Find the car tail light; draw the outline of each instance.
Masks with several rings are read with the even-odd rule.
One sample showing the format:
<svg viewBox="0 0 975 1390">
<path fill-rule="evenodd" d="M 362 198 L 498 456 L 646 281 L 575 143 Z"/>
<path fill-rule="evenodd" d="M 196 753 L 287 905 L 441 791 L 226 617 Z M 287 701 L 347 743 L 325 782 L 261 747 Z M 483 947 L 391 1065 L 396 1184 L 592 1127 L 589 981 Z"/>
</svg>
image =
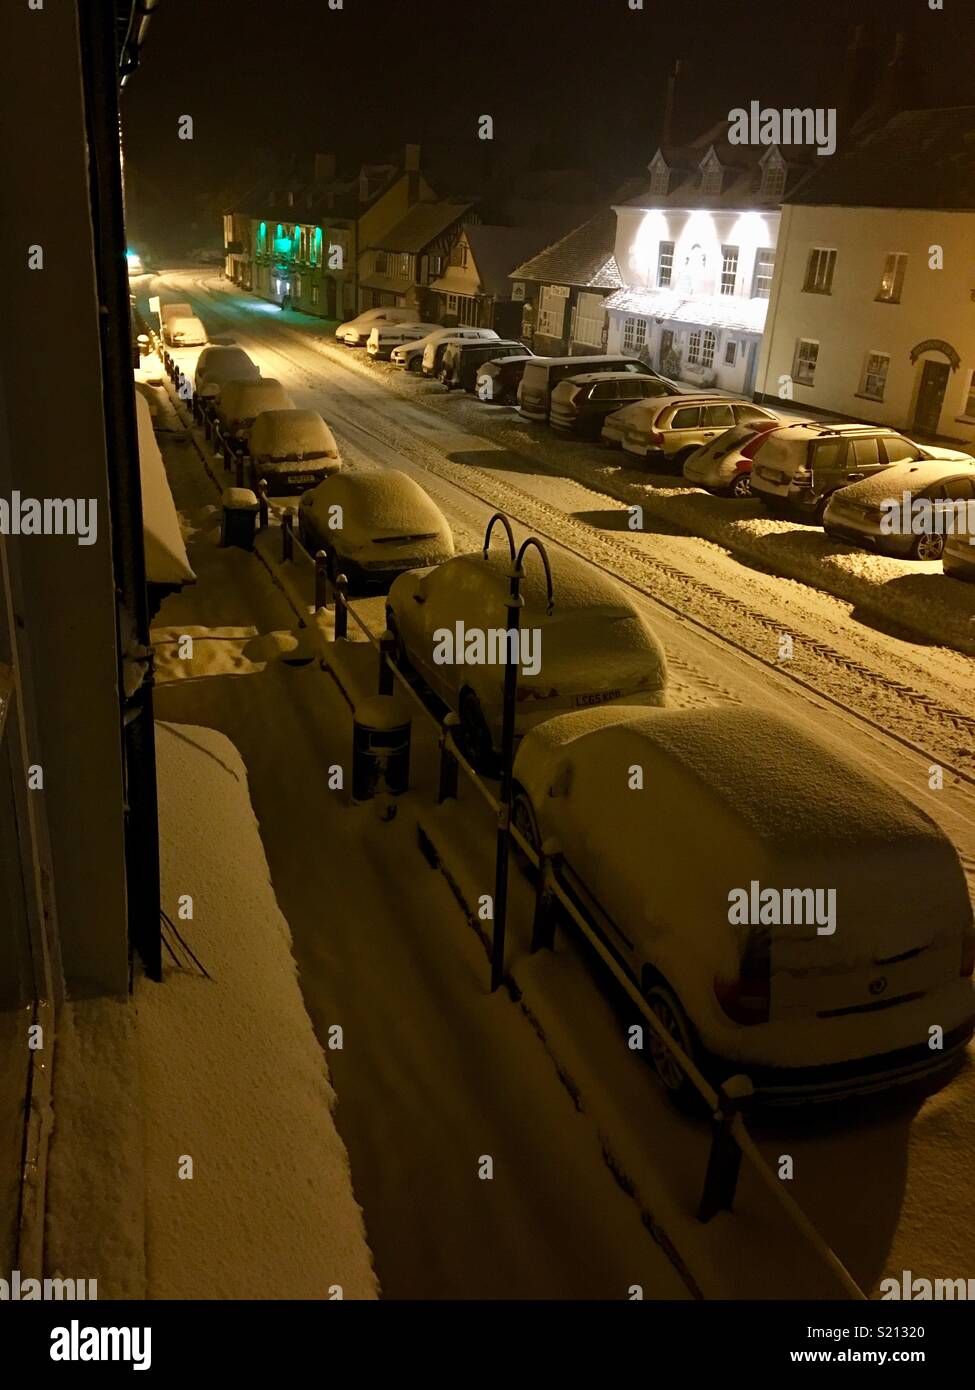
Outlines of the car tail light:
<svg viewBox="0 0 975 1390">
<path fill-rule="evenodd" d="M 959 971 L 960 977 L 971 977 L 975 971 L 975 926 L 970 926 L 966 930 L 963 939 Z"/>
<path fill-rule="evenodd" d="M 749 459 L 753 459 L 755 453 L 771 431 L 763 430 L 758 433 L 740 449 L 741 454 Z"/>
<path fill-rule="evenodd" d="M 742 958 L 738 976 L 732 979 L 726 979 L 716 976 L 713 983 L 715 996 L 724 1013 L 735 1022 L 747 1026 L 769 1022 L 771 999 L 770 951 L 770 935 L 767 929 L 757 929 L 752 933 Z"/>
<path fill-rule="evenodd" d="M 648 438 L 649 445 L 652 447 L 662 448 L 664 444 L 664 434 L 656 430 L 650 430 Z"/>
</svg>

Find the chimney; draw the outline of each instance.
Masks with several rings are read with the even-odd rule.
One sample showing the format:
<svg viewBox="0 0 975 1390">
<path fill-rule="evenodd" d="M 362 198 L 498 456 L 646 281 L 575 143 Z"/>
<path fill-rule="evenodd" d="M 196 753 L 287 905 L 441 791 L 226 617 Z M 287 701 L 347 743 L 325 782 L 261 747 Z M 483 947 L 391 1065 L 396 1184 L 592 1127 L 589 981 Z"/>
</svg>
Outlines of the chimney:
<svg viewBox="0 0 975 1390">
<path fill-rule="evenodd" d="M 864 25 L 856 25 L 846 51 L 838 101 L 838 145 L 842 147 L 850 143 L 852 130 L 857 121 L 874 102 L 880 74 L 878 57 L 875 47 L 866 41 Z"/>
<path fill-rule="evenodd" d="M 404 151 L 404 168 L 407 178 L 407 206 L 411 207 L 419 200 L 420 168 L 420 146 L 416 144 L 406 144 Z"/>
<path fill-rule="evenodd" d="M 672 73 L 668 77 L 662 126 L 659 144 L 664 149 L 673 142 L 674 115 L 677 83 L 681 73 L 681 59 L 676 59 Z"/>
<path fill-rule="evenodd" d="M 407 172 L 420 170 L 420 161 L 421 147 L 417 144 L 406 144 L 404 152 L 404 168 Z"/>
<path fill-rule="evenodd" d="M 314 157 L 314 178 L 316 182 L 327 182 L 335 178 L 336 168 L 336 155 L 330 151 L 329 153 L 316 153 Z"/>
</svg>

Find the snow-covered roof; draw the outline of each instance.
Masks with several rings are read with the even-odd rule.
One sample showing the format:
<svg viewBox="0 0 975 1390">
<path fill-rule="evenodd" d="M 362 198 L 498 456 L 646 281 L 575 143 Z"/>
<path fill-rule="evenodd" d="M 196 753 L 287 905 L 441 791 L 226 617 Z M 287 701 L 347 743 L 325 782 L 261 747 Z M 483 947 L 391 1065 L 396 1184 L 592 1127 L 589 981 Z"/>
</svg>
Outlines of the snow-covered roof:
<svg viewBox="0 0 975 1390">
<path fill-rule="evenodd" d="M 612 209 L 603 209 L 588 221 L 510 272 L 509 278 L 553 284 L 571 284 L 584 287 L 616 289 L 624 284 L 615 260 L 616 217 Z"/>
<path fill-rule="evenodd" d="M 467 213 L 472 206 L 468 203 L 455 203 L 444 201 L 417 202 L 395 226 L 380 236 L 371 244 L 373 248 L 410 253 L 419 253 Z"/>
<path fill-rule="evenodd" d="M 191 567 L 183 540 L 178 516 L 153 428 L 149 406 L 145 396 L 136 391 L 135 396 L 142 502 L 146 580 L 150 583 L 180 585 L 194 582 L 196 577 Z"/>
<path fill-rule="evenodd" d="M 632 313 L 639 316 L 652 317 L 707 327 L 762 333 L 764 329 L 769 300 L 763 298 L 747 299 L 730 296 L 689 297 L 676 290 L 625 288 L 609 296 L 605 302 L 606 308 Z"/>
</svg>

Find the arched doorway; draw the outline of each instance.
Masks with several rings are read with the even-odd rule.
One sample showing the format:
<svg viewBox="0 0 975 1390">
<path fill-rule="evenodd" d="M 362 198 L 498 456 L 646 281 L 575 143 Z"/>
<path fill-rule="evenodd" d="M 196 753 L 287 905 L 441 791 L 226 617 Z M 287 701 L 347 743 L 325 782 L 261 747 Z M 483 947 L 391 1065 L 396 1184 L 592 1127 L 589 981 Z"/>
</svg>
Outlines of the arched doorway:
<svg viewBox="0 0 975 1390">
<path fill-rule="evenodd" d="M 912 363 L 917 363 L 917 373 L 912 428 L 914 433 L 930 436 L 938 436 L 941 415 L 950 374 L 959 367 L 960 359 L 952 345 L 942 340 L 925 340 L 913 348 L 910 355 Z M 927 356 L 935 352 L 937 357 Z"/>
</svg>

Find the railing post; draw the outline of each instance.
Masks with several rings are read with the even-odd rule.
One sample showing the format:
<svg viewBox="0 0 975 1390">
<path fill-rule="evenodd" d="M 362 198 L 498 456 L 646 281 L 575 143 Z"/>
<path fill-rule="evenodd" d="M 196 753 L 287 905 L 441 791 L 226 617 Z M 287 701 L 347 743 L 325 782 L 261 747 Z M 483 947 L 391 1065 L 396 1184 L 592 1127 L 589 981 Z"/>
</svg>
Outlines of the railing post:
<svg viewBox="0 0 975 1390">
<path fill-rule="evenodd" d="M 460 725 L 459 715 L 450 711 L 442 721 L 440 741 L 440 757 L 438 799 L 438 805 L 449 799 L 457 800 L 458 788 L 459 765 L 450 748 L 450 739 Z"/>
<path fill-rule="evenodd" d="M 396 652 L 396 640 L 394 635 L 388 628 L 381 634 L 379 642 L 378 695 L 392 695 L 394 686 L 394 677 L 391 662 Z"/>
<path fill-rule="evenodd" d="M 328 558 L 325 551 L 319 549 L 314 556 L 315 572 L 314 604 L 316 612 L 328 607 Z"/>
<path fill-rule="evenodd" d="M 283 512 L 281 519 L 282 553 L 282 562 L 291 562 L 293 558 L 294 536 L 294 513 L 292 509 L 288 509 Z"/>
<path fill-rule="evenodd" d="M 246 455 L 243 449 L 235 449 L 236 469 L 236 485 L 239 489 L 245 486 L 245 461 Z"/>
<path fill-rule="evenodd" d="M 259 529 L 263 530 L 267 528 L 269 523 L 269 503 L 267 489 L 268 484 L 266 478 L 261 478 L 258 482 L 257 488 L 259 509 Z"/>
<path fill-rule="evenodd" d="M 535 900 L 530 951 L 534 952 L 542 948 L 554 949 L 555 923 L 555 903 L 554 880 L 560 866 L 562 857 L 561 845 L 553 839 L 545 842 L 539 849 L 539 862 L 535 888 Z"/>
<path fill-rule="evenodd" d="M 348 612 L 347 601 L 348 579 L 344 574 L 338 574 L 334 579 L 335 595 L 335 616 L 334 635 L 336 639 L 346 639 L 348 628 Z"/>
<path fill-rule="evenodd" d="M 741 1165 L 741 1152 L 733 1132 L 733 1126 L 736 1115 L 753 1094 L 752 1082 L 744 1075 L 735 1075 L 722 1083 L 718 1092 L 718 1107 L 712 1117 L 712 1141 L 702 1194 L 697 1215 L 699 1221 L 707 1222 L 720 1211 L 732 1211 Z"/>
</svg>

